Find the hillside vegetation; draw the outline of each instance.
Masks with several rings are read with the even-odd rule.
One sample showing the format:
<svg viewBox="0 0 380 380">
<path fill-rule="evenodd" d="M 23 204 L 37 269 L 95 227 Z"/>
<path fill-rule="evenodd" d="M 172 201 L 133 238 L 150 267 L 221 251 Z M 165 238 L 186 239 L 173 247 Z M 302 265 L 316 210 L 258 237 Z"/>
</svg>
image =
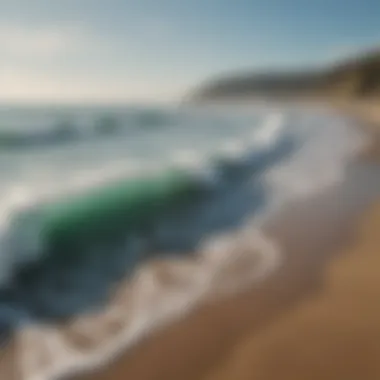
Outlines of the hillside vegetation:
<svg viewBox="0 0 380 380">
<path fill-rule="evenodd" d="M 380 98 L 380 50 L 354 58 L 339 63 L 323 69 L 306 72 L 291 73 L 284 72 L 248 73 L 224 77 L 210 82 L 196 90 L 192 95 L 193 100 L 211 100 L 223 98 L 254 96 L 312 96 L 316 95 L 323 96 L 365 98 Z"/>
</svg>

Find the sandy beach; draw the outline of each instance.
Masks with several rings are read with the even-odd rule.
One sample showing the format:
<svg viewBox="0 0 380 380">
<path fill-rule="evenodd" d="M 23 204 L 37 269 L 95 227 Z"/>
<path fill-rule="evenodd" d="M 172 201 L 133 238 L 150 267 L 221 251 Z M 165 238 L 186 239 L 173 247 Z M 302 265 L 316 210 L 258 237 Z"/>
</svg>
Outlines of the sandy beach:
<svg viewBox="0 0 380 380">
<path fill-rule="evenodd" d="M 377 163 L 378 139 L 374 133 L 372 147 L 350 165 L 346 183 L 305 201 L 297 201 L 283 209 L 276 218 L 265 226 L 265 233 L 279 243 L 283 249 L 283 266 L 264 281 L 258 282 L 242 293 L 221 299 L 209 300 L 181 319 L 156 331 L 123 354 L 115 358 L 110 365 L 97 371 L 70 377 L 70 380 L 137 379 L 142 380 L 245 379 L 274 380 L 280 379 L 380 379 L 380 365 L 375 362 L 380 355 L 380 309 L 378 305 L 380 278 L 377 274 L 378 259 L 375 246 L 379 243 L 376 232 L 380 222 L 380 170 Z M 21 377 L 14 360 L 17 345 L 14 341 L 5 348 L 0 359 L 0 378 L 16 380 Z M 370 119 L 359 117 L 364 122 L 376 121 L 378 114 L 374 113 Z"/>
</svg>

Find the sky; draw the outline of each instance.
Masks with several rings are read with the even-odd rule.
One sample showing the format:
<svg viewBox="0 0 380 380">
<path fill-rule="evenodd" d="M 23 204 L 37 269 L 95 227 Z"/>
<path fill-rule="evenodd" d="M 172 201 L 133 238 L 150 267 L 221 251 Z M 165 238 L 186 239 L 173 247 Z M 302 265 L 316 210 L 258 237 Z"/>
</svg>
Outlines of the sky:
<svg viewBox="0 0 380 380">
<path fill-rule="evenodd" d="M 303 68 L 327 64 L 355 52 L 380 46 L 380 0 L 0 0 L 0 102 L 170 102 L 178 99 L 207 79 L 225 74 L 248 70 Z"/>
</svg>

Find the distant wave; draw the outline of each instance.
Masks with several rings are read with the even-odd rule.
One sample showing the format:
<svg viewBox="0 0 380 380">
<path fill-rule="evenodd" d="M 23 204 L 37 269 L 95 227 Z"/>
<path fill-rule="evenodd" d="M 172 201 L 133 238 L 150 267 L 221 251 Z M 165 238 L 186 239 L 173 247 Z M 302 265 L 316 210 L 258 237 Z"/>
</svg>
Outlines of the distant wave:
<svg viewBox="0 0 380 380">
<path fill-rule="evenodd" d="M 10 149 L 25 148 L 40 147 L 46 145 L 60 144 L 70 142 L 79 137 L 78 131 L 73 126 L 67 125 L 62 125 L 50 130 L 44 131 L 19 132 L 5 131 L 0 131 L 0 149 Z"/>
<path fill-rule="evenodd" d="M 159 128 L 170 124 L 170 118 L 164 112 L 142 111 L 133 116 L 129 116 L 128 120 L 111 115 L 107 115 L 99 117 L 87 125 L 82 125 L 73 121 L 66 121 L 58 122 L 54 125 L 48 128 L 41 130 L 0 130 L 0 150 L 11 150 L 37 148 L 60 145 L 97 138 L 102 138 L 125 133 L 134 129 L 134 128 L 143 129 Z"/>
</svg>

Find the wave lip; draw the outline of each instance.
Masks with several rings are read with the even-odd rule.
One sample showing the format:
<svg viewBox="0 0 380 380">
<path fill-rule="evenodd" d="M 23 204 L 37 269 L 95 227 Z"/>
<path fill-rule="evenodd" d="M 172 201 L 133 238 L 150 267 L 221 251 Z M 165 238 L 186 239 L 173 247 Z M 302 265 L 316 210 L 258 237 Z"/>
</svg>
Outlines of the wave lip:
<svg viewBox="0 0 380 380">
<path fill-rule="evenodd" d="M 20 262 L 31 261 L 48 252 L 53 255 L 66 256 L 77 255 L 86 246 L 86 242 L 111 239 L 123 236 L 130 230 L 149 228 L 150 224 L 169 208 L 178 203 L 184 203 L 196 195 L 198 184 L 184 172 L 173 171 L 150 178 L 138 178 L 119 181 L 72 196 L 27 208 L 14 215 L 8 227 L 7 244 L 15 258 Z"/>
</svg>

